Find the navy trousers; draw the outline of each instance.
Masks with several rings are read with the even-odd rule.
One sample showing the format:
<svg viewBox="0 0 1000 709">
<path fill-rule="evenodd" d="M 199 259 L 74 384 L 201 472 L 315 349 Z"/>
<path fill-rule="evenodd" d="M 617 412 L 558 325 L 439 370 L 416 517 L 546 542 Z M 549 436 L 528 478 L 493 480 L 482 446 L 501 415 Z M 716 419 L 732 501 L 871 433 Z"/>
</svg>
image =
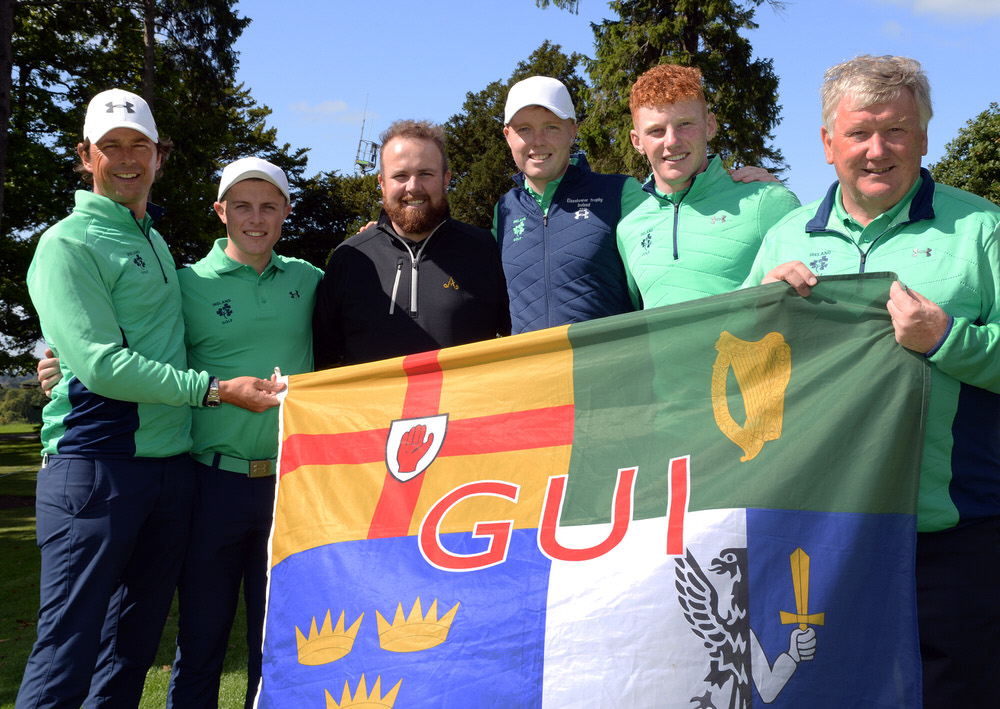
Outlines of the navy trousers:
<svg viewBox="0 0 1000 709">
<path fill-rule="evenodd" d="M 170 680 L 166 707 L 180 709 L 216 708 L 221 675 L 242 581 L 246 611 L 248 657 L 246 707 L 251 708 L 261 674 L 263 629 L 267 572 L 267 544 L 271 526 L 276 476 L 256 478 L 195 463 L 197 471 L 197 492 L 190 542 L 179 584 L 180 611 L 177 650 Z"/>
<path fill-rule="evenodd" d="M 918 534 L 916 571 L 918 615 L 923 673 L 923 709 L 955 709 L 959 707 L 990 706 L 995 699 L 997 681 L 1000 676 L 1000 529 L 1000 518 L 992 518 L 941 532 Z"/>
<path fill-rule="evenodd" d="M 37 540 L 41 551 L 40 606 L 36 640 L 25 671 L 16 704 L 17 709 L 44 707 L 137 707 L 148 667 L 152 664 L 179 575 L 190 522 L 193 493 L 193 469 L 188 455 L 159 459 L 92 459 L 74 456 L 51 456 L 38 474 L 36 505 Z"/>
</svg>

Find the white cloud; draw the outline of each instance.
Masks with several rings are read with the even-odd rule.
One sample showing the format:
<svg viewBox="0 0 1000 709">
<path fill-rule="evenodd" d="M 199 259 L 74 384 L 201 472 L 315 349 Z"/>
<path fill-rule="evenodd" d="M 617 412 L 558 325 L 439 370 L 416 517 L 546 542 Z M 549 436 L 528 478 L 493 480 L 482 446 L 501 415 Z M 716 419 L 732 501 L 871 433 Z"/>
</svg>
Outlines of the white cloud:
<svg viewBox="0 0 1000 709">
<path fill-rule="evenodd" d="M 889 4 L 908 8 L 919 14 L 931 14 L 958 19 L 1000 17 L 1000 0 L 882 0 L 883 4 Z"/>
<path fill-rule="evenodd" d="M 888 37 L 895 39 L 904 38 L 908 33 L 900 23 L 894 20 L 888 20 L 882 26 L 882 32 Z"/>
<path fill-rule="evenodd" d="M 328 100 L 315 104 L 310 104 L 306 101 L 300 101 L 290 106 L 291 111 L 299 115 L 306 121 L 312 123 L 334 123 L 356 125 L 361 125 L 365 112 L 352 111 L 346 102 L 341 100 Z M 368 119 L 375 118 L 374 114 L 368 113 Z"/>
</svg>

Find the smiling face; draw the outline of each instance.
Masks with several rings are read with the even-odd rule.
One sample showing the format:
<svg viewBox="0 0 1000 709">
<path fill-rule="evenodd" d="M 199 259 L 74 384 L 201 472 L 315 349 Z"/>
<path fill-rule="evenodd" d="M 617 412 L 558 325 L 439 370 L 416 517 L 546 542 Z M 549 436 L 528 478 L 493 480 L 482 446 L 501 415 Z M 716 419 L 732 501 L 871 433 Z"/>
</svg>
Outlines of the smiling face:
<svg viewBox="0 0 1000 709">
<path fill-rule="evenodd" d="M 448 206 L 445 190 L 452 174 L 444 169 L 444 158 L 438 146 L 431 140 L 403 137 L 395 137 L 383 146 L 382 169 L 377 178 L 383 195 L 383 206 L 397 234 L 415 241 L 423 240 L 447 216 Z"/>
<path fill-rule="evenodd" d="M 95 143 L 84 149 L 84 144 L 78 145 L 77 151 L 84 169 L 93 176 L 94 193 L 108 198 L 130 209 L 137 219 L 144 219 L 150 190 L 161 162 L 156 143 L 141 133 L 130 128 L 116 128 L 107 132 Z"/>
<path fill-rule="evenodd" d="M 714 114 L 709 113 L 703 99 L 688 99 L 656 107 L 644 106 L 636 108 L 633 112 L 633 129 L 630 134 L 634 148 L 646 157 L 650 164 L 656 185 L 661 192 L 670 193 L 687 189 L 695 175 L 705 170 L 708 164 L 707 144 L 716 134 L 717 126 Z"/>
<path fill-rule="evenodd" d="M 535 192 L 542 194 L 550 181 L 560 178 L 565 172 L 569 164 L 570 152 L 577 133 L 577 127 L 572 119 L 561 119 L 548 109 L 540 106 L 528 106 L 518 111 L 503 131 L 516 165 L 525 176 L 526 182 Z"/>
<path fill-rule="evenodd" d="M 853 110 L 851 95 L 844 96 L 837 105 L 832 130 L 822 127 L 821 132 L 827 162 L 834 165 L 842 190 L 844 208 L 862 225 L 866 225 L 898 203 L 918 179 L 922 156 L 927 154 L 927 130 L 922 128 L 917 104 L 910 90 L 904 88 L 896 99 Z"/>
<path fill-rule="evenodd" d="M 253 267 L 260 274 L 270 261 L 273 247 L 281 235 L 281 225 L 291 210 L 282 193 L 276 186 L 267 181 L 259 179 L 246 179 L 235 184 L 227 190 L 222 201 L 214 204 L 215 211 L 226 226 L 228 242 L 224 252 L 237 262 Z"/>
</svg>

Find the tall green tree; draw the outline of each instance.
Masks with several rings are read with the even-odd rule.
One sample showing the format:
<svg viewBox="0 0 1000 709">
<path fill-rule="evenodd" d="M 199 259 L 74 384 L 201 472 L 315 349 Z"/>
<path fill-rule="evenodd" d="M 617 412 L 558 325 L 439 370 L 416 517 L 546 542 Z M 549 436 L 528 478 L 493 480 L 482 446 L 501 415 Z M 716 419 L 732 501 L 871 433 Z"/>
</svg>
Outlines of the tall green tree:
<svg viewBox="0 0 1000 709">
<path fill-rule="evenodd" d="M 940 161 L 930 166 L 930 172 L 936 181 L 972 192 L 1000 205 L 1000 105 L 993 101 L 987 110 L 967 122 L 956 138 L 948 143 L 944 155 Z"/>
<path fill-rule="evenodd" d="M 519 62 L 509 79 L 493 81 L 481 91 L 467 93 L 462 112 L 452 116 L 445 125 L 449 162 L 452 178 L 449 200 L 453 216 L 458 219 L 485 228 L 492 226 L 493 208 L 500 196 L 513 186 L 510 178 L 517 170 L 502 133 L 504 108 L 508 90 L 514 83 L 533 75 L 551 76 L 561 80 L 567 86 L 574 101 L 579 122 L 587 113 L 582 100 L 586 85 L 576 70 L 585 58 L 577 53 L 568 56 L 561 51 L 561 47 L 546 41 L 525 60 Z"/>
<path fill-rule="evenodd" d="M 779 124 L 778 83 L 771 59 L 754 59 L 750 42 L 742 33 L 759 27 L 754 20 L 757 8 L 765 4 L 779 10 L 784 5 L 778 0 L 612 0 L 608 5 L 617 17 L 594 24 L 596 57 L 589 62 L 590 84 L 590 113 L 581 125 L 579 139 L 594 169 L 604 172 L 621 172 L 643 178 L 649 171 L 645 160 L 632 148 L 629 136 L 631 121 L 628 105 L 630 87 L 642 72 L 660 63 L 674 63 L 698 67 L 703 73 L 706 97 L 720 127 L 710 147 L 729 165 L 756 164 L 778 173 L 788 168 L 780 151 L 772 145 L 774 128 Z M 578 2 L 571 0 L 536 0 L 540 7 L 551 5 L 577 12 Z"/>
<path fill-rule="evenodd" d="M 144 95 L 152 106 L 161 134 L 175 141 L 175 152 L 165 167 L 163 179 L 154 185 L 151 199 L 167 209 L 167 215 L 157 226 L 170 245 L 178 264 L 191 263 L 207 251 L 211 242 L 224 233 L 211 209 L 220 168 L 234 158 L 252 154 L 264 157 L 285 168 L 294 184 L 302 175 L 306 150 L 276 145 L 276 132 L 265 124 L 270 110 L 255 103 L 248 90 L 234 82 L 238 57 L 233 44 L 250 21 L 236 14 L 236 0 L 23 0 L 12 2 L 10 92 L 7 108 L 10 112 L 7 153 L 0 156 L 5 171 L 3 209 L 0 219 L 0 258 L 11 266 L 0 278 L 0 372 L 31 365 L 28 351 L 40 334 L 32 312 L 23 279 L 38 234 L 70 211 L 73 190 L 83 186 L 75 172 L 76 151 L 88 99 L 101 90 L 118 86 Z M 0 11 L 0 34 L 5 15 Z M 0 80 L 0 104 L 4 99 Z"/>
</svg>

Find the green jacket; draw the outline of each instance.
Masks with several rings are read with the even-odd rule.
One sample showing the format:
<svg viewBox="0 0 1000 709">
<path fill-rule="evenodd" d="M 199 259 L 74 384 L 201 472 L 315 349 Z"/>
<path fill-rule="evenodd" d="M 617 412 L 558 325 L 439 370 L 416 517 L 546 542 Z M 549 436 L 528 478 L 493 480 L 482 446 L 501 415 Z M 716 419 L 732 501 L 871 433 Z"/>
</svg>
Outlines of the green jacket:
<svg viewBox="0 0 1000 709">
<path fill-rule="evenodd" d="M 706 170 L 695 176 L 687 191 L 668 194 L 659 193 L 652 176 L 643 188 L 648 194 L 642 202 L 619 222 L 617 230 L 618 248 L 623 259 L 633 300 L 641 296 L 643 308 L 649 308 L 686 301 L 735 290 L 744 281 L 766 231 L 787 213 L 800 205 L 795 195 L 779 183 L 767 182 L 742 183 L 734 182 L 717 156 L 711 159 Z"/>
<path fill-rule="evenodd" d="M 208 386 L 209 374 L 187 369 L 180 294 L 174 262 L 163 239 L 152 227 L 153 219 L 149 214 L 139 223 L 128 208 L 88 191 L 77 191 L 73 213 L 43 233 L 28 271 L 29 294 L 40 319 L 44 338 L 59 358 L 63 377 L 52 392 L 52 399 L 43 412 L 42 444 L 44 453 L 76 454 L 91 457 L 165 457 L 189 451 L 191 407 L 200 405 Z"/>
<path fill-rule="evenodd" d="M 924 171 L 903 201 L 862 229 L 843 209 L 839 184 L 833 184 L 825 198 L 791 213 L 769 231 L 745 284 L 756 286 L 773 267 L 796 259 L 818 275 L 894 271 L 902 283 L 936 303 L 951 316 L 950 327 L 936 347 L 926 354 L 932 366 L 932 383 L 922 465 L 917 529 L 927 531 L 946 529 L 967 521 L 1000 515 L 1000 308 L 997 297 L 1000 290 L 1000 208 L 971 193 L 935 183 L 928 172 Z"/>
</svg>

